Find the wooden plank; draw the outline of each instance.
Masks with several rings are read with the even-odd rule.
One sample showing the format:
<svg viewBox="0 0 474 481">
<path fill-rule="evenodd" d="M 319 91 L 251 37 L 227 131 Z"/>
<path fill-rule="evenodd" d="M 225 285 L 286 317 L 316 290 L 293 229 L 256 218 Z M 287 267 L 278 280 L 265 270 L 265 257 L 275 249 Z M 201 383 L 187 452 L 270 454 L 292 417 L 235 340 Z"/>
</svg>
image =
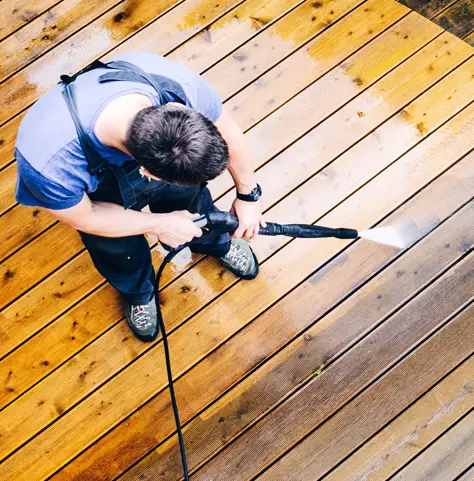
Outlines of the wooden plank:
<svg viewBox="0 0 474 481">
<path fill-rule="evenodd" d="M 401 3 L 407 6 L 422 15 L 431 19 L 445 9 L 450 5 L 456 2 L 457 0 L 398 0 Z"/>
<path fill-rule="evenodd" d="M 331 419 L 324 424 L 259 478 L 263 480 L 276 479 L 289 479 L 284 476 L 291 468 L 291 480 L 299 480 L 316 479 L 345 454 L 362 440 L 373 434 L 385 423 L 391 420 L 460 362 L 473 352 L 472 343 L 469 349 L 462 337 L 466 336 L 472 339 L 473 334 L 469 328 L 474 318 L 474 305 L 472 304 L 463 311 L 450 323 L 395 368 L 379 380 L 360 396 L 346 406 Z M 310 444 L 314 450 L 298 466 L 295 462 Z M 304 398 L 309 388 L 305 387 L 300 393 Z M 460 352 L 456 351 L 456 345 L 460 341 Z M 453 288 L 462 291 L 462 284 Z M 456 308 L 456 304 L 452 304 L 448 307 Z M 457 279 L 461 284 L 463 279 Z M 199 476 L 195 479 L 205 479 Z M 315 385 L 319 384 L 316 378 Z M 472 276 L 472 271 L 467 276 Z"/>
<path fill-rule="evenodd" d="M 100 1 L 96 0 L 63 0 L 29 23 L 13 35 L 0 42 L 0 55 L 2 62 L 0 69 L 0 81 L 4 80 L 43 54 L 47 52 L 92 21 L 120 2 L 113 0 Z"/>
<path fill-rule="evenodd" d="M 314 142 L 306 146 L 306 154 L 299 148 L 301 165 L 294 164 L 296 173 L 293 177 L 287 176 L 285 182 L 274 185 L 271 181 L 283 169 L 282 162 L 275 160 L 264 169 L 262 184 L 266 191 L 264 206 L 270 206 L 288 191 L 292 189 L 317 171 L 332 154 L 336 155 L 338 151 L 332 152 L 330 145 L 340 145 L 340 140 L 334 139 L 327 145 L 319 140 L 327 135 L 330 139 L 332 127 L 330 125 L 328 130 L 323 132 L 318 138 L 316 143 L 321 152 L 315 151 Z M 177 297 L 182 299 L 178 310 L 178 305 L 171 306 L 167 314 L 171 317 L 184 319 L 192 314 L 203 304 L 211 301 L 217 294 L 235 282 L 233 276 L 217 277 L 212 275 L 210 283 L 202 287 L 200 279 L 202 270 L 194 272 L 189 272 L 173 286 L 163 292 L 163 299 Z M 409 72 L 418 77 L 418 71 L 411 66 L 394 77 L 392 83 L 384 83 L 386 89 L 400 83 L 400 87 L 403 91 L 403 100 L 408 91 L 407 85 L 400 82 L 399 78 L 405 78 Z M 274 240 L 260 240 L 262 247 L 257 249 L 263 261 L 273 250 L 282 245 Z M 387 165 L 412 144 L 399 142 L 391 157 L 386 158 Z M 435 128 L 436 124 L 430 124 L 432 113 L 435 117 L 442 114 L 432 109 L 430 115 L 424 116 L 428 130 Z M 324 175 L 323 181 L 309 186 L 306 191 L 313 189 L 323 190 L 328 188 Z M 337 197 L 331 197 L 341 195 L 338 191 L 334 191 L 327 199 L 327 204 L 322 204 L 321 209 L 326 205 L 329 209 L 332 201 L 337 202 Z M 371 157 L 378 169 L 382 168 L 378 161 L 379 143 L 374 148 L 374 153 Z M 340 172 L 351 171 L 354 167 L 352 158 L 348 165 L 344 164 L 340 168 Z M 231 200 L 229 196 L 221 201 L 219 205 L 223 208 L 227 207 Z M 307 160 L 308 153 L 313 158 L 320 158 L 321 164 Z M 433 55 L 440 56 L 439 45 L 434 44 Z M 396 108 L 396 100 L 387 98 L 387 102 L 392 108 Z M 215 265 L 211 260 L 208 264 L 208 272 L 212 272 Z M 350 143 L 351 139 L 350 135 L 351 129 L 347 127 L 346 139 Z M 183 293 L 189 292 L 189 285 L 198 286 L 191 292 L 183 297 Z M 439 87 L 446 94 L 450 89 L 444 84 Z M 459 88 L 458 78 L 452 79 L 454 87 Z M 355 124 L 354 134 L 360 135 L 359 127 Z M 411 141 L 418 141 L 418 132 L 412 137 Z M 350 111 L 356 112 L 361 108 L 355 105 Z M 423 110 L 422 106 L 417 108 L 413 107 L 413 112 Z M 373 118 L 374 125 L 382 119 Z M 366 162 L 366 167 L 370 167 L 370 162 Z M 15 395 L 22 393 L 20 388 Z M 4 327 L 12 324 L 5 322 Z M 45 372 L 41 369 L 37 375 Z M 427 65 L 431 59 L 427 57 Z M 321 210 L 319 216 L 325 211 Z M 36 359 L 35 355 L 30 359 Z M 17 337 L 19 332 L 15 331 Z M 57 364 L 54 361 L 51 365 Z M 415 59 L 419 65 L 419 60 Z M 358 137 L 354 137 L 354 142 Z M 368 155 L 366 151 L 363 155 Z M 354 185 L 349 184 L 354 189 Z M 14 312 L 13 308 L 10 312 Z"/>
<path fill-rule="evenodd" d="M 434 16 L 433 21 L 452 34 L 462 38 L 464 36 L 470 33 L 474 28 L 474 3 L 470 0 L 459 0 L 451 6 L 435 17 Z"/>
<path fill-rule="evenodd" d="M 220 297 L 220 303 L 213 304 L 202 310 L 176 332 L 171 345 L 175 376 L 188 369 L 251 320 L 313 271 L 315 267 L 329 257 L 331 250 L 340 249 L 344 242 L 329 242 L 316 246 L 296 241 L 272 257 L 262 266 L 261 275 L 251 285 L 240 283 Z M 88 401 L 56 421 L 48 430 L 41 433 L 3 464 L 4 472 L 19 476 L 17 460 L 21 457 L 21 465 L 32 467 L 23 475 L 41 477 L 53 467 L 41 464 L 41 458 L 45 451 L 54 452 L 55 466 L 70 458 L 77 450 L 81 450 L 105 429 L 110 429 L 125 415 L 166 385 L 163 366 L 156 363 L 156 356 L 162 356 L 160 343 L 108 383 L 89 397 Z M 438 175 L 463 153 L 472 146 L 472 134 L 467 133 L 473 128 L 466 120 L 472 118 L 474 107 L 470 107 L 447 124 L 438 134 L 431 135 L 424 155 L 424 142 L 416 149 L 411 151 L 405 162 L 398 162 L 378 177 L 390 185 L 388 195 L 371 208 L 370 212 L 359 212 L 355 219 L 353 205 L 342 219 L 337 214 L 347 209 L 348 203 L 342 204 L 324 219 L 331 224 L 335 220 L 342 224 L 345 217 L 360 225 L 373 221 L 385 213 L 388 205 L 394 207 L 402 200 L 416 191 L 433 177 Z M 30 422 L 44 422 L 45 410 L 49 416 L 57 417 L 57 404 L 61 412 L 67 400 L 61 393 L 55 400 L 50 393 L 69 388 L 63 383 L 54 383 L 43 405 L 34 404 L 35 416 L 29 415 Z M 15 428 L 16 435 L 10 428 L 2 437 L 6 448 L 19 441 L 31 427 L 23 423 Z M 9 424 L 25 415 L 25 410 L 14 416 L 6 414 L 21 404 L 19 400 L 1 413 Z M 73 391 L 66 395 L 75 399 L 74 390 L 90 390 L 91 385 L 84 389 L 83 385 L 88 383 L 86 375 L 75 381 Z M 123 402 L 125 379 L 132 379 L 136 389 L 126 390 L 127 400 Z M 371 183 L 354 195 L 355 202 L 360 202 L 359 198 L 363 191 L 367 195 L 376 183 Z M 164 314 L 171 328 L 179 320 L 167 317 L 167 303 L 165 298 Z M 55 378 L 54 374 L 38 385 L 43 388 Z M 20 399 L 39 395 L 39 390 L 34 389 Z M 400 174 L 405 179 L 407 167 L 411 174 L 404 182 L 400 182 Z M 291 199 L 300 200 L 293 194 L 285 200 L 291 205 Z M 414 162 L 419 167 L 415 169 L 408 167 Z M 87 350 L 83 350 L 80 357 L 87 356 Z M 197 336 L 200 342 L 189 342 Z M 315 264 L 309 265 L 308 260 L 312 258 Z M 72 376 L 68 376 L 68 383 L 72 384 Z M 298 209 L 291 207 L 292 212 L 296 213 Z M 104 358 L 103 349 L 99 356 Z M 426 163 L 426 169 L 419 168 Z M 91 377 L 99 375 L 95 371 Z M 286 207 L 279 212 L 286 212 Z"/>
<path fill-rule="evenodd" d="M 369 0 L 324 32 L 298 50 L 286 60 L 280 62 L 266 74 L 264 72 L 275 65 L 275 60 L 281 60 L 281 55 L 292 52 L 281 52 L 282 47 L 288 49 L 287 42 L 280 48 L 276 48 L 274 38 L 284 26 L 277 24 L 278 32 L 272 32 L 270 28 L 253 42 L 240 48 L 234 55 L 223 60 L 211 70 L 204 74 L 204 78 L 214 85 L 226 74 L 226 82 L 219 91 L 224 98 L 236 93 L 244 83 L 254 82 L 240 94 L 229 101 L 229 108 L 236 120 L 245 131 L 253 124 L 243 99 L 257 98 L 259 107 L 263 105 L 267 113 L 271 113 L 286 100 L 296 94 L 307 85 L 339 63 L 356 49 L 361 47 L 408 12 L 406 8 L 390 0 Z M 256 49 L 265 53 L 257 63 L 251 52 Z M 288 83 L 290 69 L 297 64 L 298 68 L 291 70 L 296 84 Z M 297 31 L 294 21 L 288 26 L 293 31 Z M 277 52 L 279 57 L 273 57 L 273 52 Z M 304 17 L 304 24 L 311 23 Z M 284 40 L 286 34 L 280 34 Z"/>
<path fill-rule="evenodd" d="M 411 481 L 442 481 L 455 478 L 471 465 L 474 461 L 474 411 L 467 415 L 432 445 L 393 478 L 394 481 L 410 480 Z"/>
<path fill-rule="evenodd" d="M 46 210 L 18 205 L 0 217 L 0 261 L 25 245 L 52 225 L 56 221 Z"/>
<path fill-rule="evenodd" d="M 464 39 L 469 45 L 474 46 L 474 31 L 464 38 Z"/>
<path fill-rule="evenodd" d="M 227 389 L 242 376 L 303 329 L 332 305 L 345 297 L 349 291 L 379 269 L 395 255 L 395 250 L 371 244 L 358 243 L 340 258 L 337 258 L 321 271 L 311 277 L 289 295 L 287 308 L 277 304 L 256 320 L 209 357 L 204 360 L 177 382 L 177 391 L 183 420 L 198 412 L 222 392 Z M 114 430 L 112 435 L 101 440 L 65 469 L 59 479 L 70 479 L 80 475 L 97 475 L 105 465 L 112 470 L 122 470 L 124 465 L 133 462 L 174 430 L 173 419 L 167 393 L 162 393 Z M 440 219 L 458 205 L 458 201 L 451 198 L 455 186 L 464 185 L 463 175 L 471 170 L 474 154 L 472 154 L 428 187 L 399 212 L 388 219 L 388 223 L 414 219 L 423 227 L 435 226 Z M 323 363 L 330 358 L 330 351 L 337 352 L 333 347 L 337 331 L 327 330 L 328 334 L 320 345 L 325 347 L 319 350 Z M 464 194 L 466 199 L 472 197 L 472 177 L 465 185 Z M 448 210 L 438 211 L 446 206 L 439 199 L 439 195 L 451 204 Z M 212 385 L 207 384 L 207 389 L 203 391 L 201 385 L 210 378 L 214 379 Z M 358 317 L 354 325 L 364 331 L 364 325 Z M 425 215 L 435 205 L 433 217 Z M 316 310 L 308 312 L 307 305 L 314 305 Z M 453 242 L 451 246 L 457 251 L 459 245 Z M 120 451 L 120 466 L 115 462 Z M 252 346 L 251 351 L 240 346 Z M 258 396 L 258 406 L 264 401 Z M 165 317 L 168 325 L 172 319 Z M 320 366 L 317 359 L 313 363 Z"/>
<path fill-rule="evenodd" d="M 439 69 L 438 67 L 436 76 L 430 75 L 428 78 L 432 82 L 436 81 L 442 74 L 452 67 L 452 62 L 458 62 L 465 58 L 461 48 L 461 53 L 458 59 L 455 54 L 450 57 L 441 55 L 438 49 L 439 45 L 435 44 L 432 50 L 432 56 L 437 55 L 439 58 Z M 304 169 L 296 169 L 294 173 L 298 173 L 300 177 L 296 179 L 288 178 L 287 184 L 277 184 L 284 189 L 288 186 L 289 189 L 293 188 L 298 185 L 298 183 L 305 180 L 307 176 L 312 174 L 318 170 L 318 164 L 308 163 Z M 341 149 L 337 150 L 340 145 L 340 139 L 334 139 L 334 135 L 332 134 L 328 137 L 329 141 L 328 144 L 324 144 L 324 148 L 320 146 L 321 154 L 321 159 L 327 159 L 327 162 L 332 158 L 326 154 L 330 153 L 336 155 L 341 152 Z M 351 130 L 354 134 L 353 141 L 356 141 L 360 136 L 360 129 L 358 122 L 354 122 L 352 129 L 347 126 L 347 138 L 348 145 L 350 145 L 351 139 L 349 133 Z M 274 193 L 270 196 L 270 188 L 276 189 L 274 185 L 273 188 L 271 181 L 268 186 L 266 197 L 268 201 L 267 205 L 271 205 L 271 202 L 279 200 L 279 195 L 278 191 L 274 191 Z M 410 90 L 409 86 L 405 84 L 405 89 L 403 95 L 405 101 L 409 91 L 414 96 L 421 90 L 419 85 Z M 372 119 L 373 124 L 375 126 L 377 122 L 383 120 L 383 117 L 378 118 L 373 118 L 368 115 L 366 120 L 366 124 L 370 124 L 369 118 Z M 298 147 L 297 152 L 303 162 L 306 157 L 302 153 L 303 148 Z M 459 88 L 457 83 L 462 81 L 456 76 L 451 80 L 455 85 L 455 89 Z M 392 114 L 397 101 L 393 100 L 393 103 L 390 112 L 385 112 L 385 116 Z M 310 150 L 306 151 L 313 156 L 314 146 L 314 142 L 311 142 L 312 145 L 307 147 Z M 418 63 L 418 65 L 428 65 L 430 58 L 427 54 L 425 63 Z M 463 102 L 463 96 L 461 94 L 454 102 Z M 401 83 L 400 79 L 396 76 L 391 79 L 397 83 Z M 444 88 L 448 91 L 452 88 L 447 84 L 443 84 Z M 269 139 L 271 139 L 273 134 L 270 129 L 267 133 Z M 419 139 L 418 133 L 417 131 L 415 136 L 411 135 L 413 139 Z M 413 71 L 410 69 L 406 71 L 410 73 L 418 72 L 417 70 Z M 403 77 L 408 74 L 404 71 L 400 72 Z M 441 113 L 432 111 L 435 117 Z M 47 234 L 50 238 L 54 238 L 49 231 Z M 229 200 L 225 200 L 221 207 L 225 207 L 225 203 Z M 262 181 L 266 187 L 268 181 Z M 281 194 L 282 196 L 287 191 L 283 190 Z M 403 144 L 399 144 L 397 148 L 399 149 Z M 421 87 L 427 87 L 424 83 Z M 329 148 L 330 144 L 332 144 L 333 148 Z M 421 80 L 426 77 L 420 76 Z M 94 287 L 87 287 L 88 289 L 92 289 Z M 15 330 L 16 332 L 15 337 L 19 333 Z M 319 164 L 321 167 L 325 163 Z M 267 175 L 264 171 L 262 175 Z M 358 106 L 355 110 L 359 110 Z M 9 312 L 13 313 L 13 309 Z M 261 136 L 262 142 L 264 140 Z M 274 165 L 275 161 L 271 163 Z M 266 143 L 270 145 L 270 142 Z M 428 126 L 427 130 L 429 130 Z M 285 159 L 285 157 L 281 160 Z"/>
<path fill-rule="evenodd" d="M 471 299 L 471 293 L 464 290 L 464 279 L 469 284 L 474 281 L 472 258 L 468 257 L 390 318 L 320 375 L 316 375 L 308 384 L 252 427 L 194 475 L 196 481 L 231 479 L 236 481 L 256 476 L 267 466 L 303 437 L 340 409 L 344 404 L 397 362 L 398 358 L 432 331 L 442 325 L 455 309 Z M 276 479 L 309 480 L 322 476 L 343 453 L 375 428 L 382 416 L 393 415 L 418 396 L 440 377 L 438 371 L 433 377 L 424 369 L 425 378 L 416 378 L 417 382 L 405 383 L 401 379 L 388 391 L 386 380 L 379 389 L 383 396 L 369 409 L 360 409 L 361 399 L 349 405 L 351 422 L 329 422 L 318 430 L 317 442 L 314 433 L 296 447 L 259 477 L 263 480 Z M 449 361 L 438 360 L 438 367 L 448 371 L 474 350 L 466 346 Z M 465 331 L 467 323 L 472 322 L 474 311 L 473 307 L 460 323 Z M 453 303 L 445 302 L 444 293 L 449 292 L 453 297 Z M 394 389 L 402 392 L 392 400 L 391 393 Z M 379 403 L 385 403 L 385 409 L 379 406 L 378 414 L 374 412 Z M 338 430 L 331 429 L 332 436 L 328 437 L 329 427 L 338 426 Z M 344 418 L 345 408 L 337 420 Z M 354 418 L 354 413 L 358 413 L 359 423 Z M 367 394 L 369 399 L 375 396 Z M 453 338 L 459 339 L 459 334 Z"/>
<path fill-rule="evenodd" d="M 422 451 L 447 429 L 471 410 L 474 403 L 474 381 L 473 377 L 474 367 L 474 358 L 471 357 L 440 383 L 427 393 L 411 407 L 352 455 L 326 477 L 326 481 L 345 481 L 359 479 L 364 479 L 368 481 L 378 479 L 387 479 L 406 464 L 409 460 Z M 443 479 L 454 479 L 446 475 Z"/>
<path fill-rule="evenodd" d="M 16 201 L 13 195 L 16 181 L 16 162 L 7 167 L 1 172 L 0 193 L 0 213 L 2 213 L 16 204 Z"/>
<path fill-rule="evenodd" d="M 169 53 L 168 58 L 173 61 L 184 63 L 190 68 L 200 72 L 210 67 L 222 58 L 230 54 L 238 47 L 253 38 L 262 31 L 269 28 L 278 20 L 280 25 L 288 25 L 288 19 L 301 19 L 306 12 L 314 7 L 309 2 L 289 0 L 273 0 L 266 2 L 262 0 L 248 0 L 242 3 L 195 36 Z M 156 51 L 156 43 L 160 35 L 160 30 L 152 25 L 127 42 L 127 50 Z M 109 56 L 119 52 L 112 51 Z M 119 46 L 118 51 L 124 50 Z"/>
<path fill-rule="evenodd" d="M 83 248 L 82 242 L 78 233 L 64 224 L 57 224 L 52 230 L 52 235 L 60 239 L 61 249 L 58 251 L 56 243 L 52 244 L 49 240 L 48 236 L 43 236 L 0 264 L 0 286 L 2 294 L 0 301 L 0 308 L 4 307 L 28 290 L 33 285 L 37 283 L 43 278 L 67 261 Z M 41 256 L 37 255 L 41 252 Z"/>
<path fill-rule="evenodd" d="M 459 249 L 446 257 L 446 245 L 473 245 L 460 233 L 467 230 L 467 218 L 474 213 L 472 205 L 453 218 L 375 278 L 295 341 L 242 383 L 201 414 L 186 428 L 185 437 L 187 445 L 197 447 L 190 450 L 188 458 L 193 469 L 223 447 L 224 442 L 235 437 L 254 419 L 264 414 L 279 400 L 314 371 L 314 366 L 319 366 L 335 359 L 358 337 L 372 328 L 408 297 L 424 286 L 426 282 L 462 255 Z M 309 322 L 318 318 L 321 311 L 320 304 L 326 305 L 326 300 L 316 302 L 325 292 L 325 287 L 315 286 L 315 278 L 292 293 L 255 324 L 265 321 L 265 331 L 257 333 L 261 336 L 276 331 L 283 344 L 293 334 L 291 324 L 298 317 L 297 326 L 302 329 L 304 319 Z M 148 458 L 140 463 L 127 474 L 127 480 L 142 475 L 148 480 L 153 472 L 165 472 L 170 479 L 178 479 L 180 470 L 177 442 L 175 437 L 161 446 Z M 325 274 L 317 276 L 317 283 L 328 284 L 330 276 L 333 287 L 344 278 L 341 271 L 335 278 L 334 265 L 324 269 Z M 336 261 L 338 268 L 348 272 L 350 259 L 357 259 L 359 266 L 366 262 L 366 257 L 349 251 L 347 257 Z M 193 376 L 192 384 L 186 379 L 185 387 L 201 381 Z M 180 392 L 189 402 L 194 396 Z M 286 312 L 295 313 L 287 320 Z M 109 445 L 116 442 L 114 433 Z M 256 332 L 251 338 L 260 339 Z M 246 412 L 239 412 L 244 405 Z M 279 317 L 279 321 L 274 321 L 275 315 Z"/>
<path fill-rule="evenodd" d="M 470 469 L 459 477 L 455 479 L 457 480 L 454 481 L 473 481 L 474 479 L 474 464 Z"/>
<path fill-rule="evenodd" d="M 13 161 L 14 144 L 15 144 L 17 130 L 21 121 L 25 114 L 20 114 L 12 120 L 0 128 L 0 169 L 2 169 L 6 166 Z"/>
<path fill-rule="evenodd" d="M 27 0 L 3 0 L 0 4 L 0 17 L 2 21 L 0 24 L 0 39 L 2 39 L 23 26 L 39 15 L 41 15 L 44 11 L 58 3 L 58 0 L 38 0 L 33 4 Z"/>
</svg>

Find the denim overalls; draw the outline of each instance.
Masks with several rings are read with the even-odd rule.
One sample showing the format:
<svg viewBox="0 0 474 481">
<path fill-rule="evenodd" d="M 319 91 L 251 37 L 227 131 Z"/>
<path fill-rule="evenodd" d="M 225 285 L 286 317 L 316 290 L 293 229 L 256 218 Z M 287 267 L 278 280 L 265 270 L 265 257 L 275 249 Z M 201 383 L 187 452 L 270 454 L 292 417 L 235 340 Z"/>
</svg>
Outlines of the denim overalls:
<svg viewBox="0 0 474 481">
<path fill-rule="evenodd" d="M 90 200 L 109 202 L 139 211 L 148 204 L 152 213 L 166 213 L 178 210 L 186 210 L 203 214 L 216 209 L 206 183 L 193 187 L 184 187 L 155 180 L 150 180 L 139 173 L 139 164 L 135 161 L 131 161 L 119 167 L 108 164 L 99 154 L 92 145 L 78 115 L 73 84 L 76 77 L 82 73 L 97 68 L 106 68 L 111 70 L 99 77 L 99 82 L 116 81 L 125 80 L 151 84 L 155 89 L 162 105 L 169 102 L 178 102 L 185 104 L 185 95 L 180 85 L 167 78 L 147 73 L 133 64 L 123 61 L 117 61 L 106 64 L 97 61 L 73 77 L 62 75 L 61 79 L 65 85 L 63 95 L 76 127 L 77 134 L 88 163 L 88 171 L 91 175 L 98 176 L 100 182 L 97 190 L 89 194 Z M 96 268 L 109 283 L 123 295 L 128 303 L 134 305 L 144 305 L 152 299 L 154 291 L 154 274 L 149 246 L 144 235 L 110 238 L 79 232 Z M 231 246 L 229 233 L 218 236 L 209 237 L 191 246 L 192 251 L 218 257 L 225 255 Z"/>
</svg>

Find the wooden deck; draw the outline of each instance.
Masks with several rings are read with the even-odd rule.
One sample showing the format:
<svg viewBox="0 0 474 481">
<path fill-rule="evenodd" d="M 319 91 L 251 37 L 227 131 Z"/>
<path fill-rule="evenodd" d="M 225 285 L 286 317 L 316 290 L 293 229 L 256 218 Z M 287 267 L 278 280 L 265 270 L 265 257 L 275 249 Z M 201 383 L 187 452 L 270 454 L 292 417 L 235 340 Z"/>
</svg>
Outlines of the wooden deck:
<svg viewBox="0 0 474 481">
<path fill-rule="evenodd" d="M 180 460 L 165 374 L 162 343 L 142 344 L 131 335 L 122 318 L 119 299 L 94 270 L 77 234 L 41 210 L 15 204 L 13 147 L 16 130 L 27 108 L 64 73 L 76 71 L 94 59 L 129 50 L 147 50 L 161 53 L 202 73 L 218 90 L 249 139 L 262 188 L 267 221 L 306 222 L 360 228 L 415 219 L 425 235 L 405 251 L 361 241 L 260 238 L 253 244 L 261 262 L 261 275 L 254 282 L 239 282 L 210 258 L 184 257 L 167 271 L 162 294 L 163 311 L 169 331 L 176 387 L 193 481 L 368 480 L 474 480 L 474 266 L 473 262 L 474 224 L 474 48 L 394 0 L 183 0 L 59 0 L 3 0 L 0 4 L 1 67 L 0 72 L 0 252 L 1 265 L 0 328 L 0 480 L 152 481 L 181 479 Z M 228 174 L 210 185 L 219 207 L 228 208 L 233 197 Z M 151 239 L 156 266 L 163 258 Z"/>
</svg>

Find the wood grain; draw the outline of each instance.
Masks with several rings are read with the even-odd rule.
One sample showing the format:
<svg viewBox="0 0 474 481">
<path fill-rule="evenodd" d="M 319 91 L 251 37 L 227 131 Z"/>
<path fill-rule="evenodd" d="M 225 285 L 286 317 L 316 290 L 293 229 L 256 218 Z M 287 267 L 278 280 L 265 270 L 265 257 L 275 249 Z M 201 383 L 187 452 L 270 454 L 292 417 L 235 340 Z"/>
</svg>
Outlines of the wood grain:
<svg viewBox="0 0 474 481">
<path fill-rule="evenodd" d="M 474 462 L 474 411 L 472 411 L 461 420 L 439 439 L 393 478 L 396 481 L 408 480 L 419 481 L 440 481 L 448 479 L 454 479 L 466 469 Z"/>
<path fill-rule="evenodd" d="M 474 402 L 473 396 L 474 390 L 474 358 L 471 357 L 412 406 L 346 460 L 325 478 L 329 481 L 348 481 L 362 478 L 368 481 L 373 481 L 377 479 L 387 479 L 406 464 L 440 436 L 456 422 L 472 409 Z"/>
</svg>

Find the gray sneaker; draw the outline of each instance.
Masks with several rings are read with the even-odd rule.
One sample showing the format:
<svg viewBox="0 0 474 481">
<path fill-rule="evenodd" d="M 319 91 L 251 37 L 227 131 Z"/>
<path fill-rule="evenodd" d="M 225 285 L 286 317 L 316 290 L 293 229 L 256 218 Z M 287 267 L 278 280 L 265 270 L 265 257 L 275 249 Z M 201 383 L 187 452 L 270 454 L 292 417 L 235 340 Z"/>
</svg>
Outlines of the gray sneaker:
<svg viewBox="0 0 474 481">
<path fill-rule="evenodd" d="M 258 261 L 249 244 L 245 239 L 232 239 L 229 252 L 224 256 L 220 258 L 221 263 L 229 270 L 242 279 L 249 280 L 256 278 L 259 271 L 259 266 Z"/>
<path fill-rule="evenodd" d="M 159 328 L 156 305 L 154 298 L 148 304 L 142 305 L 131 305 L 126 302 L 126 319 L 128 325 L 136 337 L 142 341 L 149 342 L 155 340 L 159 333 Z"/>
</svg>

